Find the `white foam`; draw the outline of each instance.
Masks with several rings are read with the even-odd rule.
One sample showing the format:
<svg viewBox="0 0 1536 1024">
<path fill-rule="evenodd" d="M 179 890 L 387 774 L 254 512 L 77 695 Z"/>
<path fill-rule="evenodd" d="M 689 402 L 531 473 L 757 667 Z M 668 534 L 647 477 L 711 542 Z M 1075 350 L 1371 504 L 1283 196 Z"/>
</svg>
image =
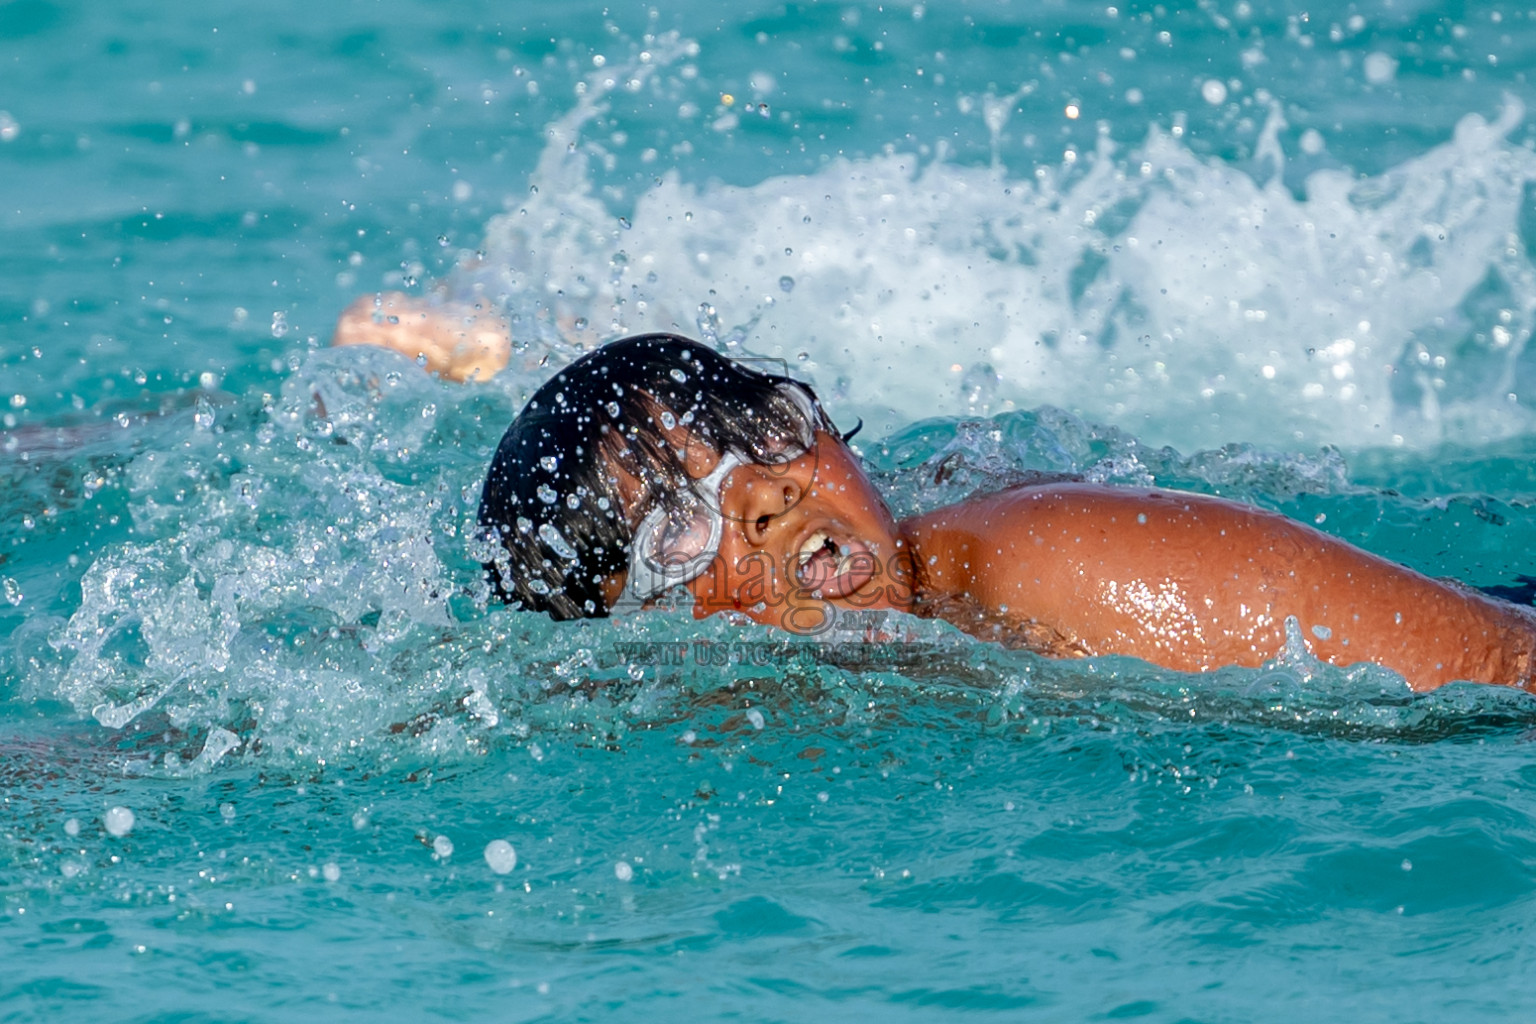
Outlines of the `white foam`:
<svg viewBox="0 0 1536 1024">
<path fill-rule="evenodd" d="M 817 384 L 836 410 L 888 428 L 922 417 L 1054 404 L 1183 448 L 1245 440 L 1313 447 L 1322 441 L 1357 446 L 1503 437 L 1529 425 L 1528 406 L 1510 398 L 1536 307 L 1536 280 L 1518 231 L 1524 188 L 1536 179 L 1536 154 L 1507 141 L 1524 112 L 1512 97 L 1495 123 L 1469 113 L 1450 140 L 1376 178 L 1317 171 L 1300 199 L 1285 188 L 1278 112 L 1264 129 L 1254 173 L 1202 156 L 1156 126 L 1134 146 L 1102 137 L 1100 147 L 1021 180 L 1000 167 L 965 166 L 903 153 L 834 161 L 815 175 L 769 178 L 751 187 L 691 184 L 669 173 L 641 195 L 625 223 L 595 192 L 586 161 L 602 149 L 580 132 L 599 111 L 610 75 L 591 78 L 584 100 L 548 129 L 548 143 L 525 201 L 487 225 L 489 263 L 460 275 L 456 288 L 493 292 L 514 310 L 518 340 L 550 343 L 557 329 L 584 345 L 638 330 L 674 329 L 736 350 L 778 356 Z M 531 359 L 519 387 L 548 374 Z"/>
<path fill-rule="evenodd" d="M 131 809 L 119 806 L 114 806 L 103 815 L 103 823 L 107 832 L 115 837 L 123 837 L 131 832 L 135 824 L 135 815 Z"/>
<path fill-rule="evenodd" d="M 495 839 L 488 842 L 484 850 L 484 858 L 493 873 L 500 875 L 507 874 L 515 868 L 517 863 L 517 855 L 511 843 L 503 839 Z"/>
</svg>

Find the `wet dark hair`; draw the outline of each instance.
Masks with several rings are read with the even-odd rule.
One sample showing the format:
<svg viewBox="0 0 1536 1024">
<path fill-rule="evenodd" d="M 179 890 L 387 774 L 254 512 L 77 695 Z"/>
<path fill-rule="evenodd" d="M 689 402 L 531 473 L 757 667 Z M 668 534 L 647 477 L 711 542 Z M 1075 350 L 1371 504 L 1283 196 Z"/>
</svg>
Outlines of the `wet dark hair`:
<svg viewBox="0 0 1536 1024">
<path fill-rule="evenodd" d="M 588 354 L 554 376 L 535 393 L 504 434 L 485 480 L 478 515 L 481 531 L 501 544 L 495 559 L 484 564 L 494 591 L 500 599 L 562 619 L 607 616 L 603 582 L 627 568 L 635 527 L 646 512 L 658 505 L 680 515 L 696 501 L 683 452 L 670 444 L 661 429 L 679 427 L 715 452 L 734 450 L 763 463 L 772 463 L 785 438 L 802 434 L 805 414 L 785 389 L 798 388 L 810 399 L 821 429 L 833 429 L 809 388 L 793 378 L 755 371 L 685 337 L 658 333 L 620 339 Z M 626 508 L 614 469 L 634 477 L 646 493 L 638 508 Z"/>
</svg>

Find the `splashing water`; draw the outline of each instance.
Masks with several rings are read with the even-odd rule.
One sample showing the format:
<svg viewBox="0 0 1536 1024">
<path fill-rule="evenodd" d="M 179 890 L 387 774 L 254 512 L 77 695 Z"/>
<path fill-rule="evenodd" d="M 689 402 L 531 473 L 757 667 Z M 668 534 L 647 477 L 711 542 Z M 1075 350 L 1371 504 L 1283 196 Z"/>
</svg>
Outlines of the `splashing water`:
<svg viewBox="0 0 1536 1024">
<path fill-rule="evenodd" d="M 489 262 L 461 273 L 455 288 L 498 294 L 514 311 L 514 336 L 539 337 L 568 357 L 567 337 L 584 344 L 643 330 L 678 330 L 717 344 L 787 358 L 808 347 L 816 358 L 798 365 L 838 407 L 892 429 L 918 411 L 941 414 L 996 411 L 1050 402 L 1182 447 L 1284 436 L 1291 443 L 1360 446 L 1486 440 L 1524 431 L 1536 406 L 1528 348 L 1536 289 L 1522 212 L 1536 154 L 1507 140 L 1525 112 L 1512 95 L 1496 122 L 1467 114 L 1449 141 L 1372 179 L 1333 170 L 1313 172 L 1299 197 L 1282 184 L 1281 115 L 1272 109 L 1251 171 L 1198 155 L 1157 126 L 1133 147 L 1101 135 L 1098 147 L 1023 181 L 1000 166 L 971 167 L 905 153 L 832 162 L 816 175 L 769 179 L 751 187 L 691 186 L 667 174 L 638 198 L 627 228 L 595 196 L 587 165 L 604 150 L 580 137 L 622 75 L 597 74 L 573 111 L 553 125 L 527 200 L 487 226 Z M 631 70 L 640 81 L 687 46 L 674 39 Z M 988 123 L 996 136 L 1011 104 L 998 100 Z M 982 364 L 993 384 L 978 392 L 975 374 Z"/>
</svg>

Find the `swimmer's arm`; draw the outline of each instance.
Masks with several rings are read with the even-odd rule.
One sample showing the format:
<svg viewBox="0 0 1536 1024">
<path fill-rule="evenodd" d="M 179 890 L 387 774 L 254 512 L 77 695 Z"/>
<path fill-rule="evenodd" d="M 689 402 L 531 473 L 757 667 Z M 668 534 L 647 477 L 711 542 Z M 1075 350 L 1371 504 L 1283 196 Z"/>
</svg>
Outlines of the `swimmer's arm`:
<svg viewBox="0 0 1536 1024">
<path fill-rule="evenodd" d="M 1257 666 L 1281 652 L 1286 618 L 1295 617 L 1314 656 L 1342 666 L 1370 660 L 1399 672 L 1417 689 L 1430 689 L 1455 679 L 1529 686 L 1536 643 L 1536 617 L 1522 609 L 1434 580 L 1273 513 L 1206 496 L 1079 485 L 1019 489 L 963 503 L 909 523 L 932 586 L 965 597 L 990 614 L 1051 627 L 1093 653 L 1125 653 L 1178 670 L 1203 671 L 1230 664 Z"/>
<path fill-rule="evenodd" d="M 358 298 L 339 316 L 331 343 L 336 346 L 364 344 L 388 348 L 422 362 L 427 371 L 455 381 L 489 380 L 509 363 L 511 344 L 507 320 L 491 310 L 447 302 L 436 302 L 398 292 L 383 292 Z"/>
</svg>

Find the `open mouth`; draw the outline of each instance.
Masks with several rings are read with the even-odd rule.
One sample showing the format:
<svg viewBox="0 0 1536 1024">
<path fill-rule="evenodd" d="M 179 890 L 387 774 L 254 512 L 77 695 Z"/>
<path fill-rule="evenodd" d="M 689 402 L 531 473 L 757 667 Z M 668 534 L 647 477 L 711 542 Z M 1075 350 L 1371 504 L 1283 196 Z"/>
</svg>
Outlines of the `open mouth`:
<svg viewBox="0 0 1536 1024">
<path fill-rule="evenodd" d="M 823 598 L 843 597 L 854 592 L 874 577 L 874 556 L 867 546 L 855 540 L 836 542 L 826 530 L 817 530 L 804 541 L 799 551 L 796 578 L 802 587 Z"/>
</svg>

